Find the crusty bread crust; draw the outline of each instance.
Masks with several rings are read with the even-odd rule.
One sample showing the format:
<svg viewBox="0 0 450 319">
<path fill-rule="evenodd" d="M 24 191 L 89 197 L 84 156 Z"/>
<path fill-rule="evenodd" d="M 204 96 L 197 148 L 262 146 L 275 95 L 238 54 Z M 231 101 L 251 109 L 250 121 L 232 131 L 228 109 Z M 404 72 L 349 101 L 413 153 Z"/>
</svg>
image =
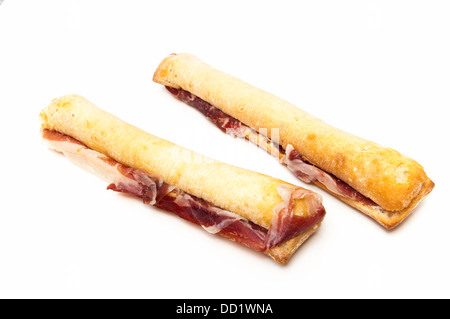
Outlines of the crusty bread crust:
<svg viewBox="0 0 450 319">
<path fill-rule="evenodd" d="M 281 264 L 287 263 L 296 250 L 320 227 L 321 222 L 316 224 L 308 230 L 301 234 L 281 244 L 266 251 L 265 254 L 269 256 L 277 262 Z"/>
<path fill-rule="evenodd" d="M 183 191 L 200 198 L 221 208 L 237 214 L 265 228 L 270 227 L 275 206 L 279 205 L 283 200 L 276 189 L 279 185 L 287 185 L 299 189 L 299 187 L 269 176 L 219 162 L 201 155 L 145 132 L 100 109 L 83 97 L 76 95 L 68 95 L 54 100 L 40 114 L 41 124 L 44 129 L 54 130 L 70 136 L 83 143 L 90 148 L 107 156 L 125 165 L 143 170 L 149 174 L 159 176 L 167 183 L 177 187 Z M 277 250 L 271 249 L 278 252 L 273 258 L 279 262 L 286 262 L 298 246 L 291 244 Z M 294 215 L 308 215 L 308 200 L 304 198 L 295 199 Z M 291 240 L 299 245 L 310 235 L 308 230 Z M 313 192 L 303 189 L 307 193 Z"/>
<path fill-rule="evenodd" d="M 154 74 L 153 80 L 158 83 L 176 88 L 182 88 L 201 98 L 247 125 L 257 130 L 265 128 L 269 138 L 272 127 L 279 129 L 279 144 L 285 148 L 290 144 L 311 163 L 342 180 L 367 197 L 371 199 L 387 212 L 410 212 L 412 207 L 431 191 L 434 184 L 427 176 L 422 166 L 415 161 L 394 150 L 350 134 L 338 129 L 307 113 L 290 103 L 274 95 L 254 87 L 247 83 L 212 67 L 190 54 L 183 53 L 170 55 L 162 61 Z M 357 203 L 350 204 L 368 214 L 384 224 L 384 217 Z"/>
<path fill-rule="evenodd" d="M 401 223 L 405 218 L 411 214 L 414 209 L 419 203 L 425 199 L 427 195 L 431 192 L 434 187 L 434 183 L 429 179 L 423 186 L 416 197 L 412 201 L 409 206 L 402 210 L 398 211 L 388 211 L 384 209 L 379 206 L 374 206 L 368 205 L 359 201 L 351 199 L 335 194 L 331 192 L 323 185 L 319 182 L 315 182 L 315 184 L 324 190 L 333 195 L 337 197 L 344 202 L 349 205 L 360 211 L 366 215 L 372 218 L 387 229 L 389 230 L 395 227 Z"/>
</svg>

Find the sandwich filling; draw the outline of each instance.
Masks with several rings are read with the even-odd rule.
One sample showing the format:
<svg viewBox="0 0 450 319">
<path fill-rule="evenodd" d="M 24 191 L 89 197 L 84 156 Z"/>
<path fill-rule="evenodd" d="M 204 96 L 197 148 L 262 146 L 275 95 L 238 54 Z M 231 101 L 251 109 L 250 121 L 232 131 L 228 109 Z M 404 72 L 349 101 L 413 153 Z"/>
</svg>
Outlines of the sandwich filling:
<svg viewBox="0 0 450 319">
<path fill-rule="evenodd" d="M 42 136 L 51 148 L 63 154 L 77 164 L 106 180 L 109 184 L 107 189 L 129 194 L 139 197 L 145 203 L 173 213 L 184 219 L 201 226 L 207 231 L 214 234 L 218 234 L 245 245 L 258 251 L 264 252 L 280 244 L 301 234 L 320 222 L 325 214 L 320 195 L 304 189 L 287 184 L 280 184 L 277 189 L 282 200 L 273 210 L 271 226 L 267 229 L 230 211 L 225 210 L 166 183 L 158 176 L 152 176 L 142 170 L 126 166 L 103 154 L 91 149 L 78 140 L 59 132 L 43 129 Z M 295 199 L 306 199 L 309 212 L 303 216 L 293 215 Z"/>
<path fill-rule="evenodd" d="M 206 101 L 187 91 L 166 86 L 167 90 L 181 101 L 193 107 L 199 111 L 225 133 L 238 137 L 243 137 L 265 149 L 271 154 L 279 158 L 280 162 L 286 165 L 289 170 L 301 180 L 306 183 L 317 182 L 321 184 L 334 194 L 353 200 L 360 202 L 366 205 L 377 207 L 378 205 L 369 198 L 365 196 L 343 181 L 308 162 L 303 156 L 296 151 L 292 145 L 288 144 L 285 149 L 281 146 L 262 134 L 258 134 L 255 130 L 217 108 Z"/>
</svg>

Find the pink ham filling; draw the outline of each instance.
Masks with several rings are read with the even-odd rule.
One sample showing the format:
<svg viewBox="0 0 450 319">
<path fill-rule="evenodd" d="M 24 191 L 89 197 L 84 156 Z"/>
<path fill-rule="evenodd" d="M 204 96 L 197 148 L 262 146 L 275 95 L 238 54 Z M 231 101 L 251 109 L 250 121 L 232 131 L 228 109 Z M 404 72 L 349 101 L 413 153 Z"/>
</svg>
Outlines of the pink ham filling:
<svg viewBox="0 0 450 319">
<path fill-rule="evenodd" d="M 258 139 L 264 138 L 279 152 L 270 152 L 276 156 L 284 154 L 280 162 L 286 165 L 289 170 L 301 180 L 306 183 L 319 182 L 327 188 L 330 192 L 372 206 L 378 206 L 373 201 L 356 190 L 346 183 L 334 176 L 307 162 L 307 160 L 302 156 L 289 144 L 284 151 L 282 146 L 275 143 L 268 138 L 259 135 Z M 193 107 L 199 111 L 220 129 L 225 132 L 234 136 L 243 137 L 248 138 L 248 133 L 257 134 L 255 130 L 247 126 L 238 120 L 225 113 L 216 107 L 187 91 L 166 86 L 167 90 L 183 102 Z M 255 143 L 255 138 L 250 140 Z"/>
<path fill-rule="evenodd" d="M 230 239 L 262 252 L 278 245 L 296 236 L 309 229 L 322 220 L 325 214 L 319 195 L 303 189 L 284 185 L 278 190 L 283 200 L 274 210 L 271 227 L 267 229 L 245 219 L 238 215 L 215 206 L 197 197 L 188 194 L 175 187 L 165 183 L 158 176 L 151 176 L 144 171 L 126 166 L 89 148 L 79 141 L 69 136 L 57 132 L 44 129 L 42 132 L 43 136 L 55 150 L 59 151 L 70 157 L 81 156 L 91 162 L 90 166 L 97 166 L 101 172 L 108 172 L 108 178 L 114 181 L 106 188 L 119 192 L 128 193 L 143 199 L 144 203 L 172 212 L 184 219 L 201 226 L 210 233 L 218 233 Z M 298 216 L 293 214 L 293 207 L 294 199 L 307 198 L 309 211 L 307 216 Z"/>
</svg>

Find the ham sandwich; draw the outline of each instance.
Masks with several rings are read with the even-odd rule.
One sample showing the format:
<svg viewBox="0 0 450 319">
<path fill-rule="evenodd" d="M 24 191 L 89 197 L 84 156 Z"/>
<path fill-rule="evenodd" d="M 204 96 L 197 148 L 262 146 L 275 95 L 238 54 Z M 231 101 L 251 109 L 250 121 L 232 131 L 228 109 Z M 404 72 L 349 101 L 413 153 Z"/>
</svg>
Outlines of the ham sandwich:
<svg viewBox="0 0 450 319">
<path fill-rule="evenodd" d="M 191 54 L 170 54 L 159 65 L 153 76 L 155 82 L 164 85 L 171 94 L 199 111 L 223 131 L 231 135 L 245 138 L 263 148 L 276 157 L 303 182 L 313 183 L 353 207 L 371 217 L 386 228 L 391 229 L 403 221 L 413 210 L 433 189 L 434 184 L 428 177 L 420 164 L 395 150 L 350 134 L 334 127 L 309 114 L 292 104 L 274 95 L 259 89 L 243 81 L 210 66 Z"/>
<path fill-rule="evenodd" d="M 108 184 L 107 189 L 130 194 L 142 199 L 144 203 L 174 213 L 184 219 L 201 226 L 208 232 L 221 235 L 270 256 L 277 262 L 283 264 L 287 262 L 299 246 L 313 233 L 318 229 L 325 215 L 321 196 L 316 193 L 269 176 L 216 161 L 150 134 L 123 121 L 100 109 L 83 97 L 76 95 L 68 95 L 54 100 L 40 114 L 42 138 L 53 149 L 62 153 L 71 160 L 104 179 Z"/>
</svg>

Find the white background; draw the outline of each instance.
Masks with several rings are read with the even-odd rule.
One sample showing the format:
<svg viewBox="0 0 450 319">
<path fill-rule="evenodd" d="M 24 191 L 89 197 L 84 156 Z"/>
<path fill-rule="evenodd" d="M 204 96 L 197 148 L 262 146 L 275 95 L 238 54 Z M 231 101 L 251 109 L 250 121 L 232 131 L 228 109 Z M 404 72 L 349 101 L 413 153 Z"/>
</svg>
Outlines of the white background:
<svg viewBox="0 0 450 319">
<path fill-rule="evenodd" d="M 450 275 L 449 232 L 450 225 L 448 168 L 450 85 L 450 1 L 93 1 L 34 1 L 6 0 L 0 6 L 0 105 L 1 111 L 0 298 L 311 298 L 449 298 Z M 436 184 L 434 191 L 402 225 L 392 231 L 387 231 L 371 219 L 312 186 L 306 186 L 323 194 L 327 215 L 322 226 L 296 253 L 286 266 L 278 265 L 266 256 L 207 232 L 173 215 L 145 205 L 139 200 L 106 190 L 106 184 L 45 147 L 40 141 L 38 113 L 54 98 L 71 93 L 83 95 L 100 107 L 149 132 L 219 160 L 267 174 L 305 187 L 273 158 L 249 143 L 225 135 L 193 109 L 175 99 L 161 86 L 152 82 L 153 72 L 164 57 L 173 52 L 190 52 L 212 65 L 290 101 L 331 124 L 358 135 L 396 149 L 420 162 Z"/>
</svg>

